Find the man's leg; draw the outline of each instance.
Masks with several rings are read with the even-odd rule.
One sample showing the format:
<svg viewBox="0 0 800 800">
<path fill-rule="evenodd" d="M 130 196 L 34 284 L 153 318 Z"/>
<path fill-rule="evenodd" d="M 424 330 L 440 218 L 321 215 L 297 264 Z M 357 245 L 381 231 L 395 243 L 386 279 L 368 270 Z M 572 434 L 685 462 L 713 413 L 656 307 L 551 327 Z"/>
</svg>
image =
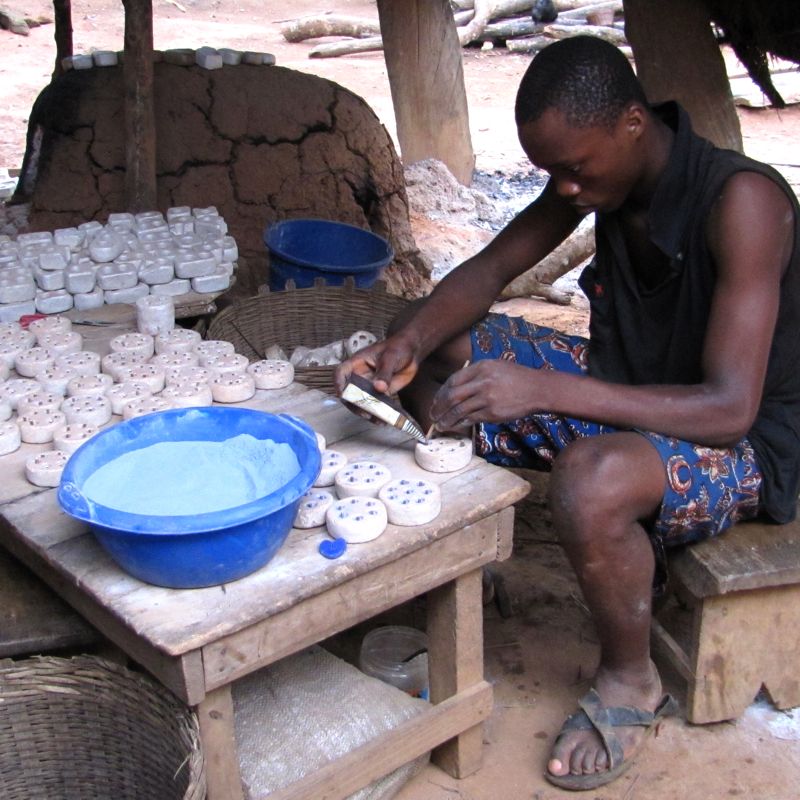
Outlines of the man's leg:
<svg viewBox="0 0 800 800">
<path fill-rule="evenodd" d="M 601 647 L 600 663 L 593 685 L 605 706 L 632 706 L 653 712 L 662 697 L 661 681 L 649 653 L 652 584 L 655 564 L 653 550 L 641 521 L 653 518 L 661 503 L 665 488 L 665 468 L 654 446 L 644 437 L 634 432 L 620 432 L 573 441 L 555 460 L 550 483 L 550 506 L 556 531 L 572 565 L 595 623 Z M 608 768 L 607 754 L 599 738 L 593 731 L 575 731 L 562 736 L 554 747 L 547 769 L 555 775 L 601 772 Z M 627 757 L 644 734 L 644 728 L 617 728 L 616 732 Z"/>
</svg>

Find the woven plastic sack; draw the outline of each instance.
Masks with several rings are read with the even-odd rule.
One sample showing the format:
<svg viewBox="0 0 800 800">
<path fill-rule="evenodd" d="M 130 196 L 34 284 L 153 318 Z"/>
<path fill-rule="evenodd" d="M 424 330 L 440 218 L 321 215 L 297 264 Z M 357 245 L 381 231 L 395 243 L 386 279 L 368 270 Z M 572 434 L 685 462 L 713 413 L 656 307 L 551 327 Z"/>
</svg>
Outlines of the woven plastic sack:
<svg viewBox="0 0 800 800">
<path fill-rule="evenodd" d="M 262 797 L 294 782 L 428 708 L 429 704 L 367 675 L 317 645 L 244 678 L 233 684 L 236 735 L 243 785 L 250 798 Z M 389 800 L 429 759 L 428 753 L 350 796 L 349 800 Z"/>
</svg>

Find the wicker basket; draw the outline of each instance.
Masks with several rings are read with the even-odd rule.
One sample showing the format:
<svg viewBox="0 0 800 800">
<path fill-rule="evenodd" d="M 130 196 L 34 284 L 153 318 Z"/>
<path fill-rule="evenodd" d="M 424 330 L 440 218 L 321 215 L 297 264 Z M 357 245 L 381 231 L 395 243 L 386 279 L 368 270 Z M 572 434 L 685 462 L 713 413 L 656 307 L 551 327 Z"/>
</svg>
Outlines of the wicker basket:
<svg viewBox="0 0 800 800">
<path fill-rule="evenodd" d="M 91 655 L 71 658 L 40 657 L 16 662 L 10 660 L 0 661 L 0 796 L 5 800 L 179 800 L 202 800 L 206 793 L 205 771 L 196 716 L 153 680 Z"/>
<path fill-rule="evenodd" d="M 275 292 L 263 289 L 256 295 L 245 299 L 220 312 L 210 324 L 206 337 L 210 339 L 221 339 L 234 343 L 237 352 L 247 356 L 252 361 L 263 359 L 267 347 L 278 344 L 289 355 L 297 346 L 318 347 L 348 336 L 358 330 L 368 330 L 380 338 L 385 336 L 389 323 L 410 301 L 387 293 L 381 282 L 369 289 L 356 288 L 350 277 L 343 286 L 329 286 L 317 279 L 314 287 L 297 289 L 290 280 L 285 291 Z M 334 379 L 335 366 L 295 368 L 295 380 L 309 387 L 335 394 Z"/>
</svg>

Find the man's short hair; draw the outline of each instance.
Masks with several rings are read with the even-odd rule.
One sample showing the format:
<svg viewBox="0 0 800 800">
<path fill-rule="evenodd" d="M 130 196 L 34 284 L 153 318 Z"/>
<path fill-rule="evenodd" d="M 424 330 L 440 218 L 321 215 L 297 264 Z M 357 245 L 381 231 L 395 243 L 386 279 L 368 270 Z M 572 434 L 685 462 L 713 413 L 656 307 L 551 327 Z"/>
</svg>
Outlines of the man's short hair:
<svg viewBox="0 0 800 800">
<path fill-rule="evenodd" d="M 596 37 L 588 36 L 577 36 L 555 42 L 538 53 L 532 61 L 521 80 L 516 99 L 515 116 L 517 126 L 536 121 L 548 108 L 555 108 L 562 112 L 570 125 L 580 128 L 599 126 L 611 128 L 624 110 L 633 100 L 647 106 L 645 94 L 626 56 L 616 47 Z"/>
</svg>

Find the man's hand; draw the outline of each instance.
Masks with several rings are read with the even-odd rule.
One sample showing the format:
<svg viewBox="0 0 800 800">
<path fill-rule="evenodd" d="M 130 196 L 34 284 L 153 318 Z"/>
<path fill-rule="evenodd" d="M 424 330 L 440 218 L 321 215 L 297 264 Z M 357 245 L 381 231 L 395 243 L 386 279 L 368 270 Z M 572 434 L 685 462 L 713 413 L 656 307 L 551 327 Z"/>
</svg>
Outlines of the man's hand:
<svg viewBox="0 0 800 800">
<path fill-rule="evenodd" d="M 540 375 L 538 370 L 533 370 L 510 361 L 496 360 L 485 360 L 465 367 L 452 375 L 436 394 L 431 409 L 431 416 L 438 430 L 456 431 L 465 429 L 478 422 L 505 422 L 525 416 L 537 409 L 538 404 L 531 399 L 538 394 L 534 384 L 546 382 L 547 375 Z"/>
<path fill-rule="evenodd" d="M 412 348 L 398 335 L 365 348 L 338 366 L 335 375 L 335 381 L 338 392 L 342 392 L 351 374 L 355 373 L 369 379 L 377 391 L 389 395 L 394 395 L 411 382 L 418 371 L 418 362 Z"/>
</svg>

